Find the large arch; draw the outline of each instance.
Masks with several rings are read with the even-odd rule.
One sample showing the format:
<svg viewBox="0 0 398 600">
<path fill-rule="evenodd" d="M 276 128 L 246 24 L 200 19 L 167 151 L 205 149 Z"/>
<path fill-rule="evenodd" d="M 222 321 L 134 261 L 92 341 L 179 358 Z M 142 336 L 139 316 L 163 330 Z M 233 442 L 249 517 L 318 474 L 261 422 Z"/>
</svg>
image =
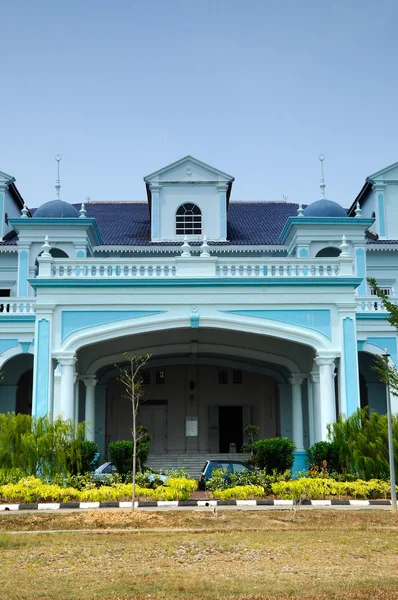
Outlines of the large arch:
<svg viewBox="0 0 398 600">
<path fill-rule="evenodd" d="M 273 320 L 240 315 L 233 315 L 220 312 L 216 315 L 210 316 L 200 316 L 200 328 L 205 328 L 238 331 L 259 334 L 307 345 L 316 351 L 321 350 L 327 350 L 331 348 L 331 341 L 324 334 L 309 328 Z M 124 337 L 127 330 L 130 335 L 149 332 L 166 331 L 178 329 L 184 329 L 190 326 L 190 321 L 183 317 L 178 317 L 162 314 L 136 319 L 127 319 L 106 324 L 83 328 L 68 335 L 54 352 L 55 357 L 57 353 L 68 352 L 77 352 L 80 348 L 97 343 Z"/>
<path fill-rule="evenodd" d="M 259 425 L 261 437 L 293 436 L 292 387 L 298 380 L 302 390 L 304 429 L 304 444 L 309 445 L 309 422 L 306 379 L 313 365 L 315 351 L 312 346 L 287 339 L 284 335 L 272 336 L 264 334 L 265 329 L 247 332 L 248 327 L 206 327 L 204 319 L 198 328 L 185 327 L 149 328 L 137 327 L 132 331 L 124 325 L 123 334 L 100 340 L 98 332 L 86 331 L 86 338 L 76 336 L 72 344 L 80 346 L 76 352 L 78 374 L 88 386 L 80 396 L 80 405 L 87 403 L 87 392 L 92 399 L 91 384 L 95 381 L 95 419 L 96 439 L 104 455 L 106 442 L 129 435 L 129 405 L 123 399 L 123 393 L 115 380 L 118 372 L 117 367 L 127 360 L 122 353 L 127 351 L 135 355 L 152 354 L 148 367 L 153 385 L 141 414 L 144 423 L 157 423 L 156 447 L 158 452 L 222 452 L 233 442 L 225 437 L 224 419 L 231 419 L 227 429 L 232 430 L 234 423 L 239 422 L 240 434 L 234 432 L 234 442 L 239 451 L 243 438 L 243 429 L 250 424 Z M 199 435 L 195 441 L 185 435 L 187 417 L 196 417 Z M 174 384 L 159 386 L 154 384 L 158 370 L 166 373 L 166 381 Z M 221 385 L 218 374 L 227 371 L 228 385 Z M 71 356 L 71 342 L 60 358 Z M 238 376 L 243 382 L 243 386 L 233 380 L 237 371 L 243 374 Z M 324 348 L 319 353 L 331 352 Z M 313 339 L 320 335 L 314 332 Z"/>
</svg>

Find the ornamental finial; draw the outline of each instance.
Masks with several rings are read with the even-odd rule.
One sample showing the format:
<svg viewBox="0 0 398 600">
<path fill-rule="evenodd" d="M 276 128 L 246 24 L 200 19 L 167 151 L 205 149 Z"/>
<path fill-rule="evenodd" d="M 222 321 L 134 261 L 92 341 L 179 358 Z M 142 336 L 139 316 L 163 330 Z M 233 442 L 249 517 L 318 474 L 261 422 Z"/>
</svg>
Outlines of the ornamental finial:
<svg viewBox="0 0 398 600">
<path fill-rule="evenodd" d="M 343 234 L 342 237 L 342 242 L 340 246 L 341 251 L 340 256 L 341 257 L 346 257 L 350 256 L 348 252 L 349 245 L 347 243 L 345 234 Z"/>
<path fill-rule="evenodd" d="M 200 256 L 204 258 L 210 257 L 210 251 L 209 253 L 210 248 L 207 242 L 207 238 L 204 234 L 203 238 L 203 242 L 201 246 L 201 252 Z"/>
<path fill-rule="evenodd" d="M 29 212 L 27 208 L 25 203 L 24 202 L 23 207 L 21 211 L 21 218 L 28 218 L 28 212 Z"/>
<path fill-rule="evenodd" d="M 189 244 L 187 236 L 185 234 L 183 244 L 181 248 L 182 251 L 181 254 L 182 257 L 190 257 L 191 255 L 191 248 Z"/>
<path fill-rule="evenodd" d="M 55 186 L 56 192 L 56 199 L 60 200 L 60 190 L 61 186 L 60 181 L 60 175 L 59 164 L 62 159 L 62 157 L 59 153 L 55 157 L 56 162 L 57 160 L 57 178 Z"/>
<path fill-rule="evenodd" d="M 301 203 L 300 202 L 297 212 L 297 216 L 299 217 L 303 217 L 304 215 L 304 210 Z"/>
<path fill-rule="evenodd" d="M 324 175 L 323 162 L 325 158 L 325 156 L 324 154 L 320 154 L 319 157 L 318 157 L 321 163 L 321 181 L 320 185 L 321 191 L 321 197 L 322 199 L 326 199 L 325 193 L 325 189 L 326 185 L 325 184 Z"/>
<path fill-rule="evenodd" d="M 85 204 L 83 203 L 82 202 L 81 207 L 79 211 L 79 216 L 80 214 L 79 218 L 85 218 L 86 216 Z"/>
<path fill-rule="evenodd" d="M 50 251 L 51 249 L 51 245 L 50 247 L 48 235 L 46 235 L 45 238 L 44 245 L 43 243 L 42 249 L 43 251 L 41 255 L 43 257 L 51 257 Z"/>
<path fill-rule="evenodd" d="M 360 205 L 358 200 L 357 202 L 355 212 L 355 217 L 361 217 L 362 209 L 361 211 Z"/>
</svg>

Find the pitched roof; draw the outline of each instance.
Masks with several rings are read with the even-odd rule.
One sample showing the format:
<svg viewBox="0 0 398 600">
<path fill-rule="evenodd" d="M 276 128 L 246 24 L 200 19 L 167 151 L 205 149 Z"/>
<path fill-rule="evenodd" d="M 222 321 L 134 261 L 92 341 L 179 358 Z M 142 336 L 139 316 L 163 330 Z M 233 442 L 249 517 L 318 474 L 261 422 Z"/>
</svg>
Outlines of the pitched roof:
<svg viewBox="0 0 398 600">
<path fill-rule="evenodd" d="M 227 217 L 227 237 L 229 245 L 279 245 L 279 236 L 288 217 L 297 215 L 298 204 L 275 202 L 230 202 Z M 91 202 L 85 205 L 88 217 L 95 217 L 102 236 L 104 245 L 174 245 L 180 245 L 181 242 L 166 242 L 150 243 L 150 225 L 149 212 L 147 203 L 135 202 Z"/>
</svg>

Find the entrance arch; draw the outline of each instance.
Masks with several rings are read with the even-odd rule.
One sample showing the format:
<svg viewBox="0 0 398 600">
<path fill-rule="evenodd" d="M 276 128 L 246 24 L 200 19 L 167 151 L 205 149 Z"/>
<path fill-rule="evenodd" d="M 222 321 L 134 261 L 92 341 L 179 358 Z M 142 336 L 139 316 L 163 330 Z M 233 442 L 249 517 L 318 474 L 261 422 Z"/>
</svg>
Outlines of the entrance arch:
<svg viewBox="0 0 398 600">
<path fill-rule="evenodd" d="M 28 353 L 24 354 L 20 353 L 8 359 L 1 368 L 2 374 L 2 379 L 0 382 L 0 413 L 13 412 L 27 414 L 31 414 L 32 410 L 32 391 L 33 369 L 33 355 Z"/>
</svg>

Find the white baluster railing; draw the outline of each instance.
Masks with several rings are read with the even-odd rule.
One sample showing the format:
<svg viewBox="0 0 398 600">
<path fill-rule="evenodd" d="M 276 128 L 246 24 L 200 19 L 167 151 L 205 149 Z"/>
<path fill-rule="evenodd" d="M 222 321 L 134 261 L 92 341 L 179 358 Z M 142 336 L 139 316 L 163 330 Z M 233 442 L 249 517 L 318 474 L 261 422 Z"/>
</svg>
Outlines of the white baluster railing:
<svg viewBox="0 0 398 600">
<path fill-rule="evenodd" d="M 35 298 L 17 298 L 8 297 L 6 298 L 0 298 L 0 316 L 6 316 L 27 315 L 35 313 Z"/>
</svg>

